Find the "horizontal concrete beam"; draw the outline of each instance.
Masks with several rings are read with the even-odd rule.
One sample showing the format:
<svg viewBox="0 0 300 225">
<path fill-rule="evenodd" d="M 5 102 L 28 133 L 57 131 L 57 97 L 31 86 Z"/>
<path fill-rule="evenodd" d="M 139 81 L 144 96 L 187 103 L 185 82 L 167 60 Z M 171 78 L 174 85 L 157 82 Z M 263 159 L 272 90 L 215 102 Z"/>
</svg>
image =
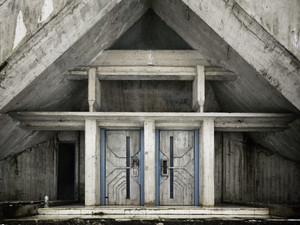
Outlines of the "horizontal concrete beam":
<svg viewBox="0 0 300 225">
<path fill-rule="evenodd" d="M 196 67 L 186 67 L 164 66 L 98 66 L 97 69 L 97 75 L 100 80 L 190 80 L 194 80 L 196 75 Z M 220 67 L 205 67 L 205 79 L 211 81 L 231 81 L 236 79 L 237 75 L 233 72 Z M 82 80 L 88 78 L 88 67 L 82 67 L 77 70 L 72 70 L 67 76 L 68 79 L 73 80 Z"/>
<path fill-rule="evenodd" d="M 88 66 L 116 66 L 114 65 L 124 66 L 175 66 L 179 67 L 203 65 L 206 66 L 212 66 L 211 62 L 203 56 L 196 50 L 108 50 L 103 52 L 92 61 Z"/>
<path fill-rule="evenodd" d="M 27 129 L 40 130 L 84 130 L 84 119 L 93 119 L 97 120 L 98 126 L 110 128 L 142 128 L 144 124 L 144 121 L 151 120 L 155 121 L 157 128 L 172 129 L 176 128 L 181 129 L 198 129 L 201 125 L 202 121 L 208 119 L 213 119 L 215 122 L 215 131 L 241 131 L 245 132 L 262 131 L 276 131 L 288 128 L 288 124 L 296 118 L 293 114 L 261 113 L 146 113 L 124 112 L 18 112 L 16 113 L 9 113 L 13 118 L 20 121 L 22 126 L 26 127 Z"/>
</svg>

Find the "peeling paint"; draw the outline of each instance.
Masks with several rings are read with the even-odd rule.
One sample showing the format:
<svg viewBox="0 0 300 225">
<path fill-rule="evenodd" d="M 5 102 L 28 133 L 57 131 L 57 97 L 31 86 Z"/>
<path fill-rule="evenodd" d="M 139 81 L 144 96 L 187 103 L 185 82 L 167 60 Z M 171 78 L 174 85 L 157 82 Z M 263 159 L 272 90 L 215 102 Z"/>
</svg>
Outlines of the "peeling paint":
<svg viewBox="0 0 300 225">
<path fill-rule="evenodd" d="M 292 43 L 295 49 L 296 47 L 296 50 L 299 46 L 299 32 L 294 32 L 297 31 L 296 29 L 291 32 L 293 33 L 292 38 L 293 39 Z"/>
<path fill-rule="evenodd" d="M 42 9 L 42 14 L 38 19 L 38 23 L 41 23 L 48 19 L 49 15 L 50 16 L 54 9 L 52 0 L 45 0 L 45 2 Z"/>
<path fill-rule="evenodd" d="M 15 36 L 13 48 L 14 50 L 26 35 L 27 31 L 27 29 L 24 23 L 23 19 L 23 15 L 22 11 L 20 11 L 17 18 L 17 23 L 15 32 Z"/>
</svg>

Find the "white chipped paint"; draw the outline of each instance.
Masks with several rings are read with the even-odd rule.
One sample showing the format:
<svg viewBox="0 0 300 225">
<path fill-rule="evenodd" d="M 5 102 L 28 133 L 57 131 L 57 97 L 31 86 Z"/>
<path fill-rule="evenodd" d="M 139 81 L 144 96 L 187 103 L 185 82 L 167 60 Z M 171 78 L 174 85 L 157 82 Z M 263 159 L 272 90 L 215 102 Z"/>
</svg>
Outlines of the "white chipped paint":
<svg viewBox="0 0 300 225">
<path fill-rule="evenodd" d="M 126 25 L 127 27 L 127 23 L 125 23 L 119 33 L 117 37 L 118 40 L 119 38 L 123 33 L 123 30 L 124 32 Z"/>
<path fill-rule="evenodd" d="M 92 58 L 94 59 L 90 62 L 90 64 L 94 62 L 104 51 L 100 51 L 96 56 L 96 57 Z"/>
<path fill-rule="evenodd" d="M 18 17 L 17 18 L 17 22 L 16 26 L 15 35 L 13 48 L 14 50 L 26 35 L 27 31 L 27 29 L 24 23 L 23 19 L 23 15 L 22 11 L 19 11 Z"/>
<path fill-rule="evenodd" d="M 50 16 L 54 9 L 53 5 L 53 1 L 51 0 L 45 0 L 45 2 L 42 9 L 42 14 L 38 19 L 38 23 L 41 23 L 48 19 L 49 15 Z"/>
<path fill-rule="evenodd" d="M 293 38 L 291 39 L 293 39 L 292 43 L 294 48 L 297 49 L 299 46 L 299 41 L 300 37 L 299 36 L 299 31 L 298 33 L 296 27 L 293 31 L 294 35 L 292 36 Z"/>
<path fill-rule="evenodd" d="M 149 53 L 147 59 L 148 57 L 148 65 L 153 65 L 153 54 L 151 53 L 153 53 L 151 49 L 150 51 L 150 55 Z"/>
</svg>

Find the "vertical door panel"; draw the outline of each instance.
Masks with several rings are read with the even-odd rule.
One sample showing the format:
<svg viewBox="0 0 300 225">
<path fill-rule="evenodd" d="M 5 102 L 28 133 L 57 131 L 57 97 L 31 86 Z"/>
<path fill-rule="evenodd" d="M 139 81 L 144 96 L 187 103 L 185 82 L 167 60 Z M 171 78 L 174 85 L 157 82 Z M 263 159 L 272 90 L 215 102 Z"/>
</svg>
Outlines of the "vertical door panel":
<svg viewBox="0 0 300 225">
<path fill-rule="evenodd" d="M 139 162 L 140 140 L 140 131 L 106 131 L 106 198 L 107 196 L 106 204 L 111 205 L 140 205 L 140 186 L 138 181 L 139 175 Z"/>
<path fill-rule="evenodd" d="M 160 140 L 161 162 L 161 173 L 160 196 L 160 205 L 194 205 L 194 136 L 194 131 L 160 131 Z"/>
</svg>

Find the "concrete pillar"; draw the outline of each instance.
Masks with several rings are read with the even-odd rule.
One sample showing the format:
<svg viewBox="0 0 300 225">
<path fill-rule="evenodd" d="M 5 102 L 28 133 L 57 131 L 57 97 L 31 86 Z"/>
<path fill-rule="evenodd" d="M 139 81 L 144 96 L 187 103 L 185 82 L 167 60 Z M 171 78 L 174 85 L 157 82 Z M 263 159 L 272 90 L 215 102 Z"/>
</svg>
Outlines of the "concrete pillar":
<svg viewBox="0 0 300 225">
<path fill-rule="evenodd" d="M 193 97 L 192 95 L 193 101 L 192 99 L 193 109 L 194 111 L 203 112 L 204 112 L 205 94 L 205 70 L 204 66 L 197 66 L 196 69 L 196 74 L 195 78 L 193 82 Z"/>
<path fill-rule="evenodd" d="M 214 155 L 214 121 L 215 120 L 211 119 L 204 120 L 200 129 L 199 136 L 199 204 L 203 206 L 214 206 L 214 189 L 215 191 L 214 184 L 214 160 L 215 162 Z"/>
<path fill-rule="evenodd" d="M 154 206 L 155 204 L 155 122 L 153 121 L 145 121 L 144 124 L 144 204 L 149 206 Z"/>
<path fill-rule="evenodd" d="M 88 72 L 88 95 L 89 111 L 92 112 L 96 111 L 100 111 L 101 107 L 101 97 L 100 82 L 97 76 L 97 72 L 96 68 L 90 68 Z"/>
<path fill-rule="evenodd" d="M 86 119 L 85 122 L 85 206 L 91 206 L 100 205 L 100 127 L 97 126 L 97 121 L 94 119 Z"/>
</svg>

